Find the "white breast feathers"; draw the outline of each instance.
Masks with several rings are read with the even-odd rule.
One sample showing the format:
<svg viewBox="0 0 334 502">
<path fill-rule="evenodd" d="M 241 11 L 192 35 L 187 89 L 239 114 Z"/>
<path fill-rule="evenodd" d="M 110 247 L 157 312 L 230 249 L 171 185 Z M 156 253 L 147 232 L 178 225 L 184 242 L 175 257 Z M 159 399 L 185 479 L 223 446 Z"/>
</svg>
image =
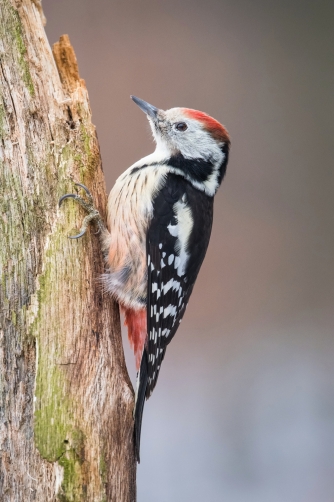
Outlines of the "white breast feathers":
<svg viewBox="0 0 334 502">
<path fill-rule="evenodd" d="M 161 187 L 166 177 L 167 169 L 161 166 L 136 167 L 136 164 L 122 174 L 117 180 L 115 185 L 110 193 L 108 201 L 108 224 L 110 235 L 108 262 L 111 272 L 105 276 L 104 284 L 106 288 L 120 303 L 132 308 L 143 308 L 146 304 L 147 273 L 146 254 L 146 239 L 147 229 L 153 214 L 153 204 L 154 196 Z"/>
</svg>

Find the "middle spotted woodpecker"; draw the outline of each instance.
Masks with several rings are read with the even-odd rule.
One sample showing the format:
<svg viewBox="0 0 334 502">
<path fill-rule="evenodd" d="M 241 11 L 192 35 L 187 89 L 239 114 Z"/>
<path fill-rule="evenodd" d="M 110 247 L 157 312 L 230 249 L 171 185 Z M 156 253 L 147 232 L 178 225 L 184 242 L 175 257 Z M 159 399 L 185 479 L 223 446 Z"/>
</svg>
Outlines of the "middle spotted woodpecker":
<svg viewBox="0 0 334 502">
<path fill-rule="evenodd" d="M 167 346 L 175 335 L 183 316 L 209 243 L 213 217 L 213 200 L 225 174 L 228 159 L 230 143 L 228 132 L 220 123 L 205 113 L 187 108 L 174 108 L 165 112 L 132 95 L 133 100 L 147 115 L 156 145 L 155 151 L 132 165 L 117 180 L 109 196 L 108 205 L 108 231 L 104 226 L 98 212 L 94 207 L 90 192 L 84 185 L 78 184 L 87 192 L 88 202 L 77 195 L 69 194 L 62 196 L 60 202 L 69 197 L 76 199 L 88 212 L 80 233 L 72 238 L 81 237 L 85 232 L 89 221 L 96 220 L 101 231 L 103 247 L 109 271 L 104 276 L 105 287 L 118 302 L 125 317 L 129 340 L 135 354 L 137 369 L 136 403 L 134 412 L 136 457 L 139 461 L 141 423 L 145 399 L 149 398 L 156 384 Z"/>
</svg>

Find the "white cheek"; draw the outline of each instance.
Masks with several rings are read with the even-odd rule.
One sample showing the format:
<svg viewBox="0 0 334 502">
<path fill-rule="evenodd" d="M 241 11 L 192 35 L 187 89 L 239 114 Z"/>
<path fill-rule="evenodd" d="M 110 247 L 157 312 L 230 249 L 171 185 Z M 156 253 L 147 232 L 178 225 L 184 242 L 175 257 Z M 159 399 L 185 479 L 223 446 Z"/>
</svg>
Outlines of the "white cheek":
<svg viewBox="0 0 334 502">
<path fill-rule="evenodd" d="M 175 146 L 182 154 L 185 158 L 189 159 L 196 158 L 211 159 L 215 161 L 220 154 L 220 149 L 216 142 L 202 127 L 197 121 L 188 121 L 188 128 L 185 132 L 172 131 L 170 135 L 172 141 Z"/>
</svg>

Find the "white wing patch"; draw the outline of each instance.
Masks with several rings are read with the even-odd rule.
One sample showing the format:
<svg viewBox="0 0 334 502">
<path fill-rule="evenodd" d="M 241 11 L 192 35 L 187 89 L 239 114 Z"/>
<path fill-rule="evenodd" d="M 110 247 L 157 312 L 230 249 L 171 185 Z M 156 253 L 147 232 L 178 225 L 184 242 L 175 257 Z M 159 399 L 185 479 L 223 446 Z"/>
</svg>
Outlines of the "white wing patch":
<svg viewBox="0 0 334 502">
<path fill-rule="evenodd" d="M 175 318 L 177 314 L 177 308 L 175 306 L 171 305 L 170 305 L 164 309 L 163 313 L 163 317 L 165 318 L 170 315 L 171 316 L 173 316 Z"/>
<path fill-rule="evenodd" d="M 190 237 L 194 222 L 191 210 L 187 204 L 184 196 L 181 201 L 176 202 L 173 207 L 174 213 L 177 221 L 176 225 L 169 224 L 167 228 L 170 234 L 177 239 L 175 246 L 176 257 L 175 258 L 174 265 L 177 270 L 177 274 L 181 277 L 185 272 L 187 263 L 189 258 L 188 247 L 189 236 Z"/>
<path fill-rule="evenodd" d="M 162 285 L 163 293 L 165 294 L 172 288 L 177 291 L 181 290 L 182 292 L 182 288 L 180 282 L 176 280 L 172 279 L 170 279 L 166 284 Z"/>
</svg>

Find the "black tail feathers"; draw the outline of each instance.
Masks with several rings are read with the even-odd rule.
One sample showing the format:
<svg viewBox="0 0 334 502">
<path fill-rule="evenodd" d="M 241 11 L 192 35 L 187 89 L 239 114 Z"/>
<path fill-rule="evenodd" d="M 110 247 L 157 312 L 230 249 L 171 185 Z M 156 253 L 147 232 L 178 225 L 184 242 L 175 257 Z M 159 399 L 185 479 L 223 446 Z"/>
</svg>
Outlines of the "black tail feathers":
<svg viewBox="0 0 334 502">
<path fill-rule="evenodd" d="M 148 382 L 148 358 L 147 353 L 145 348 L 142 356 L 141 363 L 137 383 L 137 387 L 135 409 L 134 417 L 135 421 L 134 428 L 134 435 L 135 453 L 137 462 L 140 463 L 140 440 L 141 432 L 142 418 L 146 395 L 146 391 Z"/>
</svg>

